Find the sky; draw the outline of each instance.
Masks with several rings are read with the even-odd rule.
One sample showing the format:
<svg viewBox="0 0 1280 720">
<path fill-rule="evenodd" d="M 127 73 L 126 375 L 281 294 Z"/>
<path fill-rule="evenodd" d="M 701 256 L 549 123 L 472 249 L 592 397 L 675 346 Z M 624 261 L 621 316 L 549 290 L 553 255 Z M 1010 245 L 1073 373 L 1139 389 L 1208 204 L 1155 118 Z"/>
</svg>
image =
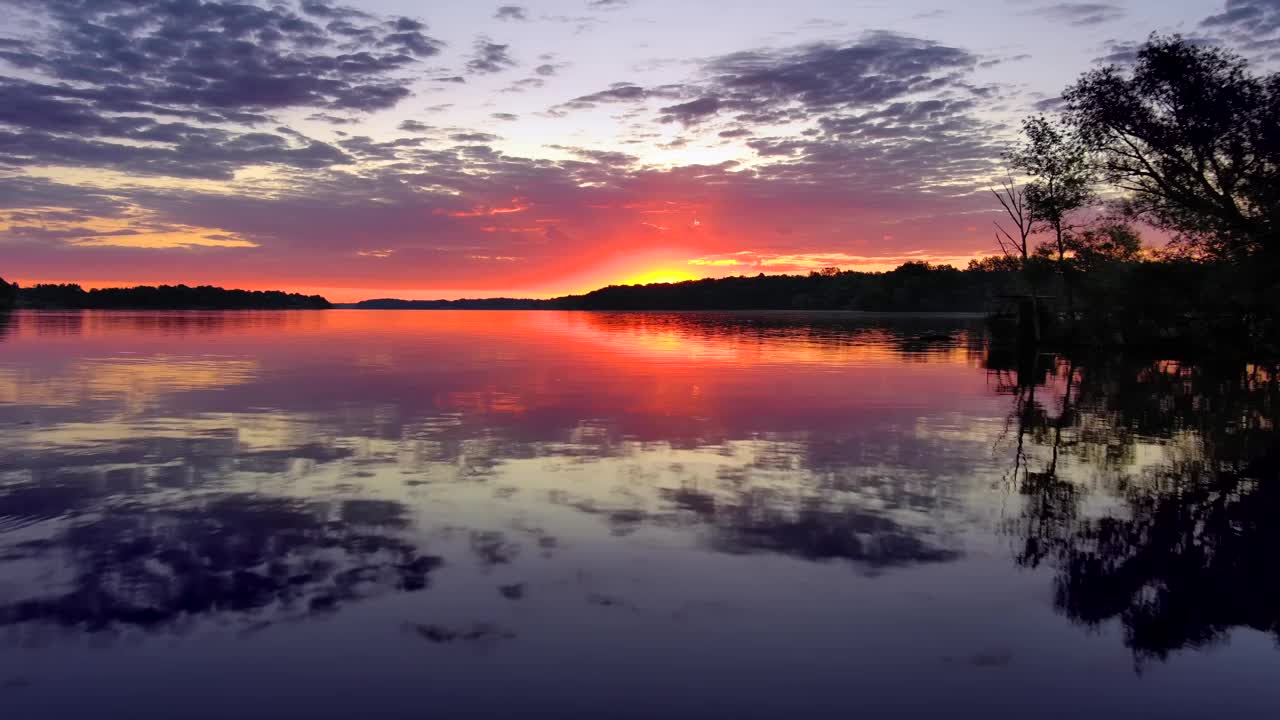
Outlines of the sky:
<svg viewBox="0 0 1280 720">
<path fill-rule="evenodd" d="M 1097 64 L 1132 62 L 1135 46 L 1154 30 L 1232 46 L 1255 62 L 1274 63 L 1280 50 L 1280 0 L 1143 0 L 1091 3 L 1028 0 L 916 1 L 528 0 L 524 3 L 384 0 L 0 0 L 0 276 L 19 283 L 76 282 L 88 287 L 176 283 L 317 292 L 339 302 L 375 297 L 555 296 L 610 284 L 840 268 L 884 271 L 910 259 L 962 265 L 995 251 L 990 187 L 1023 116 L 1054 109 L 1062 89 Z"/>
</svg>

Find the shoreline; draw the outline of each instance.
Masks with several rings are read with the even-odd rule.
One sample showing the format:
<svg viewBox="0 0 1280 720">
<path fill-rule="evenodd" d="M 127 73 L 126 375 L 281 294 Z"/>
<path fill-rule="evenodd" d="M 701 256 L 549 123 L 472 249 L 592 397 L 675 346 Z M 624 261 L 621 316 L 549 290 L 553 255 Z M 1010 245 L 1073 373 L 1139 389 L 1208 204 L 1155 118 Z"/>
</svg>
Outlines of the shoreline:
<svg viewBox="0 0 1280 720">
<path fill-rule="evenodd" d="M 518 312 L 668 314 L 714 313 L 825 316 L 861 316 L 865 317 L 902 316 L 925 318 L 984 319 L 988 313 L 973 311 L 952 312 L 901 310 L 850 310 L 765 308 L 759 309 L 724 308 L 643 309 L 569 308 L 491 308 L 469 307 L 431 308 L 366 308 L 336 304 L 330 308 L 209 308 L 44 308 L 20 307 L 0 309 L 0 313 L 9 312 L 73 313 L 84 312 L 122 313 L 225 312 L 322 312 L 334 311 L 395 312 Z"/>
</svg>

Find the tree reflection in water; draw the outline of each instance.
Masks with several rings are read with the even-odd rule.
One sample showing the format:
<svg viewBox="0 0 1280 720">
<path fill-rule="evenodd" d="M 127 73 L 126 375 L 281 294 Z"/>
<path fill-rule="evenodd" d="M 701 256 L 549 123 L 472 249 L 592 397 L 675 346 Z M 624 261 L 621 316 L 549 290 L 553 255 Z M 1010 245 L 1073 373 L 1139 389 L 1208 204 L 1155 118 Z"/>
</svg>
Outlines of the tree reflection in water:
<svg viewBox="0 0 1280 720">
<path fill-rule="evenodd" d="M 1091 626 L 1118 619 L 1139 666 L 1151 659 L 1162 660 L 1175 651 L 1224 641 L 1233 628 L 1244 627 L 1280 635 L 1280 452 L 1275 419 L 1280 403 L 1276 369 L 1244 363 L 1106 360 L 1041 357 L 1023 361 L 1016 371 L 999 357 L 991 363 L 1003 389 L 1015 398 L 1009 421 L 1016 462 L 1009 479 L 1024 499 L 1022 513 L 1006 527 L 1017 539 L 1016 562 L 1033 567 L 1047 561 L 1056 567 L 1055 604 L 1069 619 Z M 1090 486 L 1119 501 L 1119 508 L 1100 511 L 1089 506 Z"/>
<path fill-rule="evenodd" d="M 15 633 L 188 629 L 201 620 L 253 624 L 336 609 L 379 592 L 422 588 L 439 562 L 409 540 L 433 529 L 416 527 L 407 504 L 445 502 L 476 513 L 453 515 L 435 550 L 449 551 L 459 574 L 479 571 L 489 599 L 558 602 L 539 577 L 576 558 L 574 547 L 645 549 L 652 530 L 674 531 L 708 552 L 698 560 L 727 567 L 722 554 L 817 562 L 922 582 L 986 557 L 966 551 L 971 537 L 988 538 L 987 510 L 1005 499 L 989 490 L 992 444 L 1004 406 L 970 369 L 985 355 L 997 390 L 1013 400 L 996 456 L 1013 456 L 1005 480 L 1021 501 L 1003 523 L 1018 566 L 1054 568 L 1057 610 L 1082 625 L 1119 624 L 1140 663 L 1218 640 L 1243 626 L 1279 635 L 1280 592 L 1274 570 L 1280 538 L 1267 522 L 1280 508 L 1275 414 L 1280 398 L 1275 371 L 1242 363 L 1137 361 L 1120 357 L 1003 357 L 961 326 L 932 341 L 933 318 L 899 329 L 842 317 L 694 315 L 521 315 L 502 352 L 529 360 L 526 374 L 513 365 L 472 366 L 449 358 L 486 357 L 494 337 L 440 316 L 443 352 L 418 355 L 417 335 L 391 333 L 396 325 L 296 334 L 301 350 L 272 355 L 276 317 L 245 321 L 130 320 L 90 315 L 23 318 L 4 345 L 22 351 L 12 387 L 28 391 L 5 409 L 12 430 L 0 447 L 0 624 Z M 182 334 L 184 359 L 228 356 L 254 361 L 232 384 L 224 372 L 177 380 L 169 354 L 162 385 L 145 373 L 92 384 L 93 375 L 43 367 L 66 350 L 44 338 L 80 332 L 116 343 L 118 333 Z M 485 636 L 464 618 L 423 635 L 448 639 Z M 578 345 L 542 342 L 545 326 L 577 339 Z M 120 386 L 147 388 L 146 402 L 133 404 Z M 300 354 L 318 361 L 300 376 L 291 365 Z M 73 361 L 107 355 L 90 344 Z M 575 513 L 591 514 L 601 525 L 579 526 Z M 613 595 L 594 593 L 590 603 L 619 604 Z M 86 403 L 64 403 L 68 392 L 83 392 Z M 551 376 L 576 379 L 566 387 L 546 382 Z M 369 367 L 368 347 L 387 357 Z"/>
</svg>

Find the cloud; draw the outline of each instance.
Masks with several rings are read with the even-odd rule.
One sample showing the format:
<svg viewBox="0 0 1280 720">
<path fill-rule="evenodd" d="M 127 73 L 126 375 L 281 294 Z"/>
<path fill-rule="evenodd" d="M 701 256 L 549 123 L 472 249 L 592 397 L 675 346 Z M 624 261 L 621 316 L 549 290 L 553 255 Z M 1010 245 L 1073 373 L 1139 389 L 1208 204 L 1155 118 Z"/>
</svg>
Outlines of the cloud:
<svg viewBox="0 0 1280 720">
<path fill-rule="evenodd" d="M 436 209 L 433 214 L 457 218 L 466 218 L 489 217 L 520 213 L 527 211 L 531 206 L 517 197 L 511 199 L 509 206 L 482 206 L 465 210 L 450 211 L 445 209 Z"/>
<path fill-rule="evenodd" d="M 715 115 L 721 110 L 723 106 L 719 98 L 715 96 L 705 96 L 695 100 L 661 108 L 660 122 L 670 122 L 677 121 L 687 125 L 695 124 Z"/>
<path fill-rule="evenodd" d="M 1038 12 L 1054 19 L 1066 22 L 1074 26 L 1083 27 L 1098 25 L 1113 21 L 1125 16 L 1128 12 L 1122 7 L 1108 3 L 1077 3 L 1065 2 L 1051 5 L 1041 8 Z"/>
<path fill-rule="evenodd" d="M 572 155 L 598 163 L 616 166 L 624 169 L 635 165 L 638 160 L 636 156 L 616 151 L 608 151 L 555 144 L 547 147 L 570 153 Z"/>
<path fill-rule="evenodd" d="M 1102 55 L 1092 59 L 1096 63 L 1130 65 L 1137 61 L 1138 52 L 1142 46 L 1141 42 L 1129 40 L 1112 40 L 1105 43 Z"/>
<path fill-rule="evenodd" d="M 1040 112 L 1057 112 L 1065 107 L 1065 101 L 1060 95 L 1048 98 L 1043 98 L 1038 100 L 1033 103 L 1033 107 Z"/>
<path fill-rule="evenodd" d="M 1226 0 L 1222 11 L 1206 18 L 1200 23 L 1205 28 L 1224 29 L 1256 36 L 1268 34 L 1280 30 L 1280 3 L 1275 0 Z"/>
<path fill-rule="evenodd" d="M 322 0 L 301 0 L 299 4 L 303 12 L 310 15 L 334 19 L 349 18 L 369 18 L 367 14 L 349 7 L 333 5 Z"/>
<path fill-rule="evenodd" d="M 107 247 L 161 249 L 218 248 L 256 248 L 259 244 L 235 233 L 208 227 L 196 227 L 159 220 L 149 211 L 132 209 L 107 217 L 94 217 L 75 212 L 67 212 L 54 208 L 42 208 L 37 210 L 7 211 L 0 208 L 0 228 L 10 244 L 36 243 L 40 244 L 57 243 L 81 247 Z"/>
<path fill-rule="evenodd" d="M 1130 40 L 1112 40 L 1106 41 L 1103 46 L 1104 54 L 1092 60 L 1096 63 L 1124 65 L 1131 65 L 1137 62 L 1139 53 L 1145 42 Z M 1192 45 L 1219 45 L 1222 41 L 1202 36 L 1183 36 L 1184 41 Z"/>
<path fill-rule="evenodd" d="M 988 68 L 1000 65 L 1028 60 L 1033 57 L 1031 54 L 1023 53 L 1010 56 L 993 58 L 980 62 L 979 66 L 983 68 Z"/>
<path fill-rule="evenodd" d="M 543 87 L 547 82 L 541 78 L 530 77 L 515 81 L 505 88 L 500 91 L 504 93 L 521 93 L 529 89 L 534 89 Z"/>
<path fill-rule="evenodd" d="M 480 132 L 468 132 L 466 133 L 456 133 L 449 136 L 450 139 L 456 142 L 479 143 L 490 143 L 501 139 L 500 136 L 488 133 Z"/>
<path fill-rule="evenodd" d="M 958 48 L 885 31 L 875 31 L 846 44 L 821 43 L 789 48 L 740 52 L 709 59 L 702 64 L 704 79 L 687 85 L 647 88 L 630 83 L 617 83 L 605 90 L 575 98 L 555 110 L 593 108 L 597 103 L 645 100 L 652 97 L 685 98 L 684 102 L 661 108 L 659 121 L 693 124 L 711 119 L 723 112 L 740 112 L 740 120 L 764 123 L 784 122 L 843 108 L 865 107 L 915 93 L 932 92 L 960 86 L 959 79 L 978 65 L 978 56 Z"/>
<path fill-rule="evenodd" d="M 1201 22 L 1201 27 L 1211 32 L 1224 34 L 1226 41 L 1236 45 L 1242 52 L 1257 56 L 1261 61 L 1273 63 L 1280 59 L 1280 0 L 1227 0 L 1221 12 L 1209 16 Z"/>
<path fill-rule="evenodd" d="M 634 103 L 653 98 L 664 98 L 671 99 L 680 97 L 687 91 L 683 86 L 671 85 L 647 88 L 628 82 L 619 82 L 611 84 L 607 89 L 574 98 L 550 109 L 552 114 L 559 114 L 567 111 L 593 108 L 601 104 L 624 103 Z"/>
<path fill-rule="evenodd" d="M 188 94 L 180 78 L 131 82 L 137 93 L 113 92 L 117 83 L 52 78 L 39 69 L 0 81 L 0 174 L 12 220 L 0 227 L 7 275 L 75 277 L 91 252 L 93 273 L 120 281 L 178 277 L 190 282 L 269 277 L 277 284 L 381 287 L 525 288 L 652 250 L 655 225 L 672 247 L 688 247 L 690 256 L 725 257 L 749 246 L 773 271 L 789 267 L 781 258 L 837 253 L 860 257 L 889 257 L 902 243 L 882 239 L 886 227 L 901 236 L 928 237 L 932 255 L 959 254 L 987 241 L 968 237 L 969 214 L 988 211 L 982 190 L 999 162 L 1001 130 L 980 112 L 990 101 L 968 79 L 980 59 L 968 51 L 924 39 L 874 31 L 846 42 L 799 45 L 716 56 L 696 64 L 687 82 L 661 86 L 622 81 L 574 98 L 557 109 L 622 108 L 629 116 L 629 139 L 667 147 L 736 144 L 743 153 L 735 162 L 650 167 L 638 157 L 607 146 L 557 147 L 561 152 L 531 157 L 505 153 L 497 135 L 468 127 L 434 127 L 405 119 L 397 132 L 371 138 L 332 130 L 340 139 L 322 143 L 271 120 L 284 107 L 222 106 Z M 335 107 L 335 100 L 409 82 L 405 65 L 381 61 L 380 37 L 423 30 L 415 24 L 351 14 L 328 4 L 303 7 L 296 17 L 340 38 L 328 46 L 279 42 L 263 51 L 303 58 L 366 55 L 361 70 L 297 107 L 299 117 L 361 119 L 363 109 Z M 131 236 L 101 232 L 194 227 L 187 235 L 224 243 L 240 239 L 257 247 L 218 247 L 216 265 L 190 259 L 216 250 L 197 246 L 121 247 Z M 15 168 L 60 165 L 128 173 L 130 181 L 38 181 Z M 480 37 L 475 50 L 490 72 L 512 66 L 507 47 Z M 522 258 L 500 276 L 474 258 Z M 542 85 L 547 74 L 536 71 L 504 88 L 509 92 Z M 659 120 L 701 128 L 672 140 Z M 581 279 L 556 291 L 583 290 L 600 278 Z M 219 182 L 147 181 L 150 174 Z M 88 237 L 114 238 L 115 246 L 85 247 Z M 515 114 L 488 111 L 490 121 L 515 121 Z M 156 34 L 145 23 L 128 31 L 141 37 Z M 269 179 L 243 169 L 273 165 Z M 29 41 L 52 48 L 63 42 L 41 37 Z M 38 236 L 41 224 L 67 232 Z"/>
<path fill-rule="evenodd" d="M 51 165 L 55 166 L 109 168 L 138 174 L 210 179 L 232 179 L 237 169 L 251 165 L 277 165 L 315 169 L 352 162 L 350 157 L 332 145 L 310 139 L 263 132 L 236 133 L 219 129 L 197 127 L 183 123 L 138 122 L 101 123 L 91 120 L 84 120 L 85 135 L 75 133 L 70 117 L 64 126 L 53 125 L 50 131 L 32 129 L 0 130 L 0 163 L 16 166 Z M 128 144 L 114 140 L 141 142 L 147 144 Z M 0 113 L 0 122 L 7 121 Z"/>
<path fill-rule="evenodd" d="M 521 6 L 509 5 L 497 7 L 494 18 L 507 21 L 528 21 L 527 9 Z"/>
<path fill-rule="evenodd" d="M 422 23 L 408 18 L 377 20 L 324 5 L 334 18 L 324 26 L 280 6 L 269 7 L 219 0 L 193 4 L 148 0 L 86 3 L 75 0 L 0 0 L 4 3 L 36 14 L 50 29 L 46 35 L 32 39 L 11 39 L 4 58 L 41 75 L 73 86 L 55 88 L 66 97 L 94 101 L 113 111 L 145 111 L 184 116 L 200 111 L 216 118 L 237 111 L 256 113 L 296 106 L 373 110 L 389 107 L 408 94 L 408 82 L 395 73 L 439 52 L 443 43 L 424 34 Z M 321 4 L 310 3 L 313 15 Z"/>
<path fill-rule="evenodd" d="M 93 218 L 113 218 L 123 216 L 130 206 L 127 201 L 100 190 L 57 182 L 47 179 L 20 175 L 0 169 L 0 182 L 6 190 L 0 194 L 0 210 L 12 210 L 28 208 L 39 208 L 38 213 L 20 219 L 24 221 L 34 221 L 42 217 L 51 221 L 85 222 Z"/>
<path fill-rule="evenodd" d="M 479 37 L 475 42 L 473 55 L 466 65 L 468 71 L 475 74 L 490 74 L 500 72 L 516 65 L 516 61 L 508 53 L 509 45 L 495 43 L 484 37 Z"/>
<path fill-rule="evenodd" d="M 789 50 L 742 52 L 715 58 L 705 65 L 712 78 L 711 87 L 727 100 L 724 107 L 755 109 L 765 106 L 793 103 L 812 109 L 856 106 L 885 101 L 911 93 L 938 89 L 954 79 L 957 73 L 967 72 L 976 65 L 977 57 L 967 51 L 930 41 L 883 31 L 868 33 L 856 42 L 841 45 L 817 44 Z"/>
<path fill-rule="evenodd" d="M 153 0 L 86 2 L 79 0 L 0 0 L 0 5 L 34 18 L 43 30 L 0 40 L 0 58 L 22 69 L 22 77 L 0 76 L 0 162 L 18 166 L 40 165 L 109 168 L 140 174 L 225 180 L 246 165 L 274 165 L 312 169 L 351 161 L 341 150 L 292 131 L 251 131 L 244 127 L 269 123 L 274 112 L 292 108 L 314 108 L 313 119 L 336 124 L 347 121 L 332 111 L 359 114 L 389 108 L 410 94 L 408 69 L 422 58 L 437 54 L 443 43 L 425 34 L 425 25 L 410 18 L 383 18 L 313 0 L 301 4 L 301 14 L 283 6 L 212 0 L 195 4 Z M 240 125 L 238 130 L 210 125 Z"/>
<path fill-rule="evenodd" d="M 352 117 L 340 116 L 322 112 L 309 114 L 306 119 L 319 122 L 323 122 L 334 125 L 350 125 L 360 123 L 359 119 Z"/>
<path fill-rule="evenodd" d="M 630 0 L 588 0 L 587 5 L 589 8 L 599 10 L 614 10 L 624 8 L 630 4 Z"/>
<path fill-rule="evenodd" d="M 608 89 L 576 98 L 571 102 L 584 103 L 617 102 L 622 102 L 645 99 L 649 93 L 642 87 L 629 83 L 616 83 Z"/>
</svg>

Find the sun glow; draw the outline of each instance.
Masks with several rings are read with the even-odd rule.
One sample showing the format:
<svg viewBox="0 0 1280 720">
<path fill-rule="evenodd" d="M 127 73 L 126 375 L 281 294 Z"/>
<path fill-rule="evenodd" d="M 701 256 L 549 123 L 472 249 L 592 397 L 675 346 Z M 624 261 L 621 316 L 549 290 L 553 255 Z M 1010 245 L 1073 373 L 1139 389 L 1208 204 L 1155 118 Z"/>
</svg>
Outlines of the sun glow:
<svg viewBox="0 0 1280 720">
<path fill-rule="evenodd" d="M 664 268 L 648 271 L 625 278 L 620 284 L 627 285 L 640 285 L 662 283 L 676 283 L 690 280 L 699 279 L 699 277 L 685 270 Z"/>
</svg>

